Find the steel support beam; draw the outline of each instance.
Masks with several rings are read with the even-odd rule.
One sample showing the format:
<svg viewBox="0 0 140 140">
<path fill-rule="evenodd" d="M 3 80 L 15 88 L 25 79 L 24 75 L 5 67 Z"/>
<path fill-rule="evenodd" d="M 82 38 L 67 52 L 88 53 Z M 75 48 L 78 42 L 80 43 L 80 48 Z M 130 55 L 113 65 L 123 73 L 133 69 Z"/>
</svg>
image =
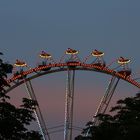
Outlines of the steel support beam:
<svg viewBox="0 0 140 140">
<path fill-rule="evenodd" d="M 87 132 L 85 136 L 87 137 L 91 135 L 90 132 L 90 127 L 98 125 L 100 122 L 96 116 L 98 116 L 100 114 L 104 114 L 106 111 L 108 107 L 114 93 L 119 81 L 119 78 L 118 78 L 114 76 L 112 76 L 110 81 L 109 82 L 109 83 L 103 96 L 100 101 L 99 106 L 98 106 L 94 116 L 92 120 L 92 123 Z"/>
<path fill-rule="evenodd" d="M 119 80 L 120 79 L 114 76 L 112 76 L 111 80 L 110 80 L 105 93 L 101 99 L 101 100 L 98 107 L 96 112 L 94 116 L 95 116 L 92 121 L 93 121 L 95 126 L 96 125 L 98 124 L 98 119 L 95 117 L 99 114 L 104 114 L 106 111 L 108 107 L 112 97 L 118 84 Z"/>
<path fill-rule="evenodd" d="M 43 116 L 40 109 L 39 104 L 36 106 L 36 110 L 35 108 L 34 112 L 38 125 L 43 138 L 43 140 L 50 140 L 50 136 L 47 129 L 45 122 L 43 118 Z M 33 100 L 37 101 L 37 99 L 32 85 L 30 80 L 28 81 L 25 80 L 25 85 L 29 98 Z"/>
<path fill-rule="evenodd" d="M 75 74 L 75 70 L 70 70 L 68 67 L 67 80 L 66 90 L 65 105 L 65 116 L 64 131 L 64 140 L 72 140 L 72 134 L 73 118 L 73 114 L 74 98 L 74 84 Z"/>
</svg>

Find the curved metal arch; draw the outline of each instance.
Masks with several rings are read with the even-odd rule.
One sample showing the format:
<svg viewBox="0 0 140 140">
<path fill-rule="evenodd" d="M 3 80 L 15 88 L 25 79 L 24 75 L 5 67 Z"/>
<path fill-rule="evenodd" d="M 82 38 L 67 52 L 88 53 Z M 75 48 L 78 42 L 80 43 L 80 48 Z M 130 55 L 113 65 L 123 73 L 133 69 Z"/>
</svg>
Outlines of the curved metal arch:
<svg viewBox="0 0 140 140">
<path fill-rule="evenodd" d="M 43 66 L 36 67 L 26 71 L 23 71 L 23 73 L 16 76 L 14 76 L 10 79 L 6 81 L 9 83 L 9 84 L 23 77 L 31 74 L 35 72 L 35 75 L 33 75 L 29 77 L 24 80 L 22 80 L 13 85 L 4 92 L 7 93 L 14 89 L 15 88 L 19 86 L 25 82 L 25 80 L 28 81 L 44 75 L 54 73 L 56 72 L 67 71 L 67 67 L 70 67 L 70 69 L 75 70 L 82 70 L 99 72 L 107 74 L 118 77 L 119 78 L 126 81 L 127 82 L 128 82 L 136 87 L 140 88 L 140 83 L 139 83 L 133 79 L 129 77 L 126 77 L 126 75 L 120 74 L 120 73 L 106 67 L 100 66 L 95 65 L 97 64 L 88 64 L 77 62 L 70 62 L 66 63 L 62 63 L 50 64 Z M 42 70 L 44 70 L 47 69 L 49 70 L 44 72 L 38 73 L 38 72 Z M 56 68 L 52 70 L 50 70 L 48 69 L 51 68 Z"/>
</svg>

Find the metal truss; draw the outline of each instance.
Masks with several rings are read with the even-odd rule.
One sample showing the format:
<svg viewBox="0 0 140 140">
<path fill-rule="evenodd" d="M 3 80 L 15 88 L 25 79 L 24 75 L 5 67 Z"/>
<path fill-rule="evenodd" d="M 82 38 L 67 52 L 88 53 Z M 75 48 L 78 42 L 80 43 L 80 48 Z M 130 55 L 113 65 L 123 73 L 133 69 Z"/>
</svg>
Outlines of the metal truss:
<svg viewBox="0 0 140 140">
<path fill-rule="evenodd" d="M 99 114 L 104 114 L 106 111 L 108 107 L 114 93 L 119 81 L 119 78 L 118 78 L 114 76 L 112 76 L 110 81 L 109 82 L 109 83 L 105 92 L 105 93 L 101 99 L 98 107 L 92 120 L 92 123 L 87 131 L 86 135 L 85 135 L 86 137 L 91 136 L 90 132 L 90 128 L 93 126 L 95 126 L 99 124 L 100 124 L 100 122 L 97 117 Z"/>
<path fill-rule="evenodd" d="M 72 140 L 72 135 L 73 119 L 73 114 L 74 98 L 74 84 L 75 74 L 75 70 L 70 70 L 68 67 L 67 73 L 68 71 L 67 76 L 67 80 L 66 91 L 65 106 L 65 116 L 64 131 L 64 140 Z"/>
<path fill-rule="evenodd" d="M 120 79 L 114 76 L 112 76 L 111 80 L 110 80 L 105 93 L 101 99 L 101 100 L 98 107 L 96 112 L 94 116 L 92 122 L 95 124 L 93 125 L 97 125 L 99 122 L 97 118 L 95 117 L 99 114 L 104 114 L 106 111 L 108 107 L 112 97 L 118 84 L 119 80 Z"/>
<path fill-rule="evenodd" d="M 6 94 L 10 91 L 19 86 L 22 84 L 26 84 L 25 85 L 29 98 L 33 100 L 37 101 L 31 81 L 32 79 L 37 78 L 44 75 L 62 71 L 67 71 L 67 81 L 65 99 L 65 121 L 63 125 L 56 126 L 49 129 L 50 130 L 49 133 L 39 107 L 39 105 L 36 106 L 36 109 L 34 109 L 35 116 L 39 126 L 41 134 L 42 134 L 44 140 L 50 140 L 50 134 L 62 131 L 64 131 L 64 140 L 72 140 L 73 130 L 78 130 L 82 128 L 72 126 L 74 125 L 73 124 L 73 119 L 74 97 L 74 88 L 75 74 L 75 70 L 79 70 L 92 71 L 100 72 L 106 74 L 108 74 L 112 76 L 110 81 L 97 109 L 97 110 L 92 120 L 92 126 L 94 125 L 98 125 L 100 122 L 96 116 L 100 114 L 104 114 L 106 111 L 112 98 L 112 97 L 120 79 L 121 79 L 140 89 L 140 83 L 136 81 L 138 79 L 133 79 L 131 76 L 131 70 L 128 65 L 130 61 L 130 60 L 123 57 L 120 57 L 112 61 L 110 64 L 106 65 L 106 64 L 103 57 L 104 56 L 104 52 L 95 49 L 83 60 L 85 61 L 81 61 L 78 55 L 79 51 L 69 48 L 65 51 L 65 53 L 58 62 L 54 61 L 51 54 L 47 53 L 48 52 L 42 51 L 39 55 L 39 57 L 43 59 L 42 63 L 37 66 L 38 67 L 32 68 L 31 68 L 23 61 L 17 59 L 15 64 L 13 65 L 19 68 L 18 69 L 20 68 L 20 71 L 17 71 L 11 78 L 7 80 L 7 83 L 12 87 L 8 87 L 2 86 L 2 91 L 3 89 L 5 94 Z M 110 68 L 111 65 L 115 63 L 116 61 L 119 65 L 115 66 L 114 68 Z M 88 62 L 89 58 L 93 56 L 95 59 L 90 63 Z M 89 128 L 85 135 L 89 136 L 90 132 L 90 128 Z M 121 70 L 117 71 L 115 70 L 119 68 L 121 67 Z M 23 70 L 23 68 L 29 68 L 28 70 Z M 65 56 L 67 56 L 66 60 Z"/>
<path fill-rule="evenodd" d="M 43 140 L 50 140 L 50 135 L 49 134 L 44 120 L 40 109 L 39 104 L 38 104 L 34 110 L 34 112 L 38 125 L 43 138 Z M 30 80 L 28 81 L 27 82 L 25 78 L 25 85 L 29 98 L 33 100 L 37 101 L 37 99 L 32 85 Z"/>
</svg>

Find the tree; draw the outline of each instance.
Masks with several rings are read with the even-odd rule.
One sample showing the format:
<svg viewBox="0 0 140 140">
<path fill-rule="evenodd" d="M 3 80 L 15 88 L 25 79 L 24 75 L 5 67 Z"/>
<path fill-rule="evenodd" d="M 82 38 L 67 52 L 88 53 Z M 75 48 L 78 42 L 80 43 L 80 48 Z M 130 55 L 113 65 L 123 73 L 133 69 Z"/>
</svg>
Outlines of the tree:
<svg viewBox="0 0 140 140">
<path fill-rule="evenodd" d="M 23 103 L 20 107 L 16 107 L 8 102 L 8 100 L 11 98 L 3 92 L 5 92 L 4 86 L 11 86 L 6 82 L 7 74 L 12 72 L 13 67 L 11 64 L 5 63 L 0 58 L 0 140 L 41 140 L 42 138 L 40 134 L 36 131 L 30 130 L 27 129 L 27 126 L 31 124 L 31 122 L 35 120 L 35 119 L 33 116 L 33 111 L 36 107 L 38 105 L 36 101 L 24 98 L 23 99 Z M 1 53 L 0 53 L 1 56 L 3 54 Z"/>
<path fill-rule="evenodd" d="M 6 63 L 5 64 L 1 58 L 0 61 L 0 98 L 1 96 L 4 100 L 5 96 L 6 98 L 10 98 L 4 94 L 5 91 L 4 86 L 8 86 L 9 87 L 10 86 L 7 82 L 6 80 L 7 76 L 8 73 L 12 73 L 13 66 L 10 64 Z M 2 55 L 4 54 L 0 52 L 0 55 Z"/>
<path fill-rule="evenodd" d="M 100 124 L 96 126 L 92 125 L 92 124 L 87 126 L 87 128 L 83 130 L 83 134 L 84 133 L 90 128 L 90 136 L 92 137 L 85 137 L 82 135 L 79 136 L 74 139 L 77 140 L 130 140 L 134 139 L 135 140 L 139 140 L 140 138 L 140 134 L 139 136 L 140 130 L 140 94 L 138 94 L 134 97 L 129 97 L 122 100 L 117 101 L 117 105 L 110 110 L 110 112 L 112 112 L 116 115 L 103 114 L 99 114 L 97 117 L 97 118 L 100 122 Z"/>
<path fill-rule="evenodd" d="M 29 124 L 30 126 L 31 121 L 35 120 L 35 118 L 33 116 L 33 110 L 36 104 L 31 100 L 29 99 L 23 98 L 23 105 L 22 105 L 18 108 L 6 101 L 6 98 L 5 101 L 0 101 L 0 139 L 3 140 L 31 140 L 32 138 L 33 137 L 38 136 L 38 139 L 36 140 L 40 140 L 41 138 L 40 134 L 38 132 L 34 131 L 30 131 L 26 128 Z"/>
</svg>

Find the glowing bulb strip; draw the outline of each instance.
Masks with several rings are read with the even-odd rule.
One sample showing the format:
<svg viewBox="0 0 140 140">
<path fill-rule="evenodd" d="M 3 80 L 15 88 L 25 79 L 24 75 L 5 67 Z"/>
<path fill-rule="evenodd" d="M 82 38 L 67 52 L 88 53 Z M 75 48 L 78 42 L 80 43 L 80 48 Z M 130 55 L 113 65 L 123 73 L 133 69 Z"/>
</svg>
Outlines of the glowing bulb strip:
<svg viewBox="0 0 140 140">
<path fill-rule="evenodd" d="M 74 55 L 80 53 L 76 50 L 68 50 L 67 49 L 66 54 Z"/>
<path fill-rule="evenodd" d="M 121 64 L 127 64 L 131 61 L 129 60 L 123 60 L 125 61 L 118 60 L 118 63 Z"/>
<path fill-rule="evenodd" d="M 18 67 L 23 67 L 28 65 L 25 63 L 15 63 L 14 65 Z"/>
<path fill-rule="evenodd" d="M 102 52 L 97 53 L 93 52 L 91 54 L 96 57 L 100 57 L 104 55 L 104 53 Z"/>
<path fill-rule="evenodd" d="M 88 64 L 77 62 L 72 62 L 68 63 L 61 63 L 49 64 L 44 66 L 40 66 L 32 69 L 26 70 L 28 71 L 23 71 L 21 74 L 14 76 L 10 79 L 7 80 L 8 83 L 10 83 L 17 80 L 18 79 L 22 78 L 24 76 L 31 74 L 35 72 L 38 72 L 45 69 L 50 68 L 61 68 L 63 71 L 63 68 L 65 68 L 69 66 L 75 66 L 72 68 L 76 70 L 76 66 L 77 66 L 82 69 L 85 68 L 85 70 L 88 69 L 86 70 L 90 69 L 94 71 L 106 73 L 108 74 L 117 76 L 117 77 L 129 82 L 130 83 L 133 85 L 138 87 L 139 89 L 140 87 L 140 83 L 138 83 L 138 82 L 134 80 L 129 77 L 129 79 L 127 76 L 116 71 L 108 68 L 109 67 L 98 66 L 95 64 Z"/>
<path fill-rule="evenodd" d="M 47 59 L 53 57 L 49 54 L 40 54 L 39 56 L 42 58 L 46 58 Z"/>
</svg>

